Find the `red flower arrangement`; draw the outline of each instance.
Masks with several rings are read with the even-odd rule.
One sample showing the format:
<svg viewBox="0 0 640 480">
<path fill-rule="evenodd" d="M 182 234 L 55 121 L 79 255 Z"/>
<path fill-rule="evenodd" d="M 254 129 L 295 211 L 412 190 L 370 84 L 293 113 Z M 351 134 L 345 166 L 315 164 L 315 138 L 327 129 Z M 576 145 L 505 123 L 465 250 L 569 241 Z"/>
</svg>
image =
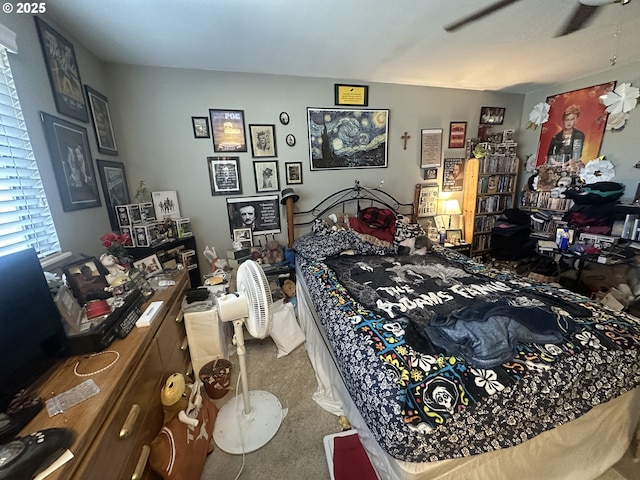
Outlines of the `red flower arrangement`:
<svg viewBox="0 0 640 480">
<path fill-rule="evenodd" d="M 123 235 L 117 234 L 113 232 L 109 232 L 100 237 L 103 246 L 109 254 L 113 255 L 119 259 L 127 257 L 128 255 L 125 247 L 126 245 L 131 246 L 132 244 L 130 236 L 126 234 Z"/>
</svg>

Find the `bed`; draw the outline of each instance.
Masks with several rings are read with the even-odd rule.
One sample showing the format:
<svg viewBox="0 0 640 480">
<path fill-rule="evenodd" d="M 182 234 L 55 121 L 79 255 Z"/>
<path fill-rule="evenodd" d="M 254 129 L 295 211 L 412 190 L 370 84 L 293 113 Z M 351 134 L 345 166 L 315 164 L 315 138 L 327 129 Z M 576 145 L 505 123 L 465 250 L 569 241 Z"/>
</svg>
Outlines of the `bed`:
<svg viewBox="0 0 640 480">
<path fill-rule="evenodd" d="M 318 383 L 314 398 L 327 411 L 349 417 L 381 479 L 588 479 L 597 477 L 622 457 L 634 435 L 640 414 L 640 321 L 634 317 L 609 310 L 580 295 L 476 263 L 453 250 L 434 245 L 423 255 L 417 255 L 413 242 L 425 232 L 412 221 L 412 205 L 402 204 L 381 190 L 365 188 L 358 185 L 337 192 L 302 214 L 312 219 L 299 221 L 312 229 L 295 240 L 298 314 Z M 362 216 L 367 227 L 393 230 L 393 238 L 370 230 L 363 232 L 353 218 Z M 334 212 L 343 219 L 340 229 L 327 217 Z M 396 220 L 389 226 L 389 211 Z"/>
</svg>

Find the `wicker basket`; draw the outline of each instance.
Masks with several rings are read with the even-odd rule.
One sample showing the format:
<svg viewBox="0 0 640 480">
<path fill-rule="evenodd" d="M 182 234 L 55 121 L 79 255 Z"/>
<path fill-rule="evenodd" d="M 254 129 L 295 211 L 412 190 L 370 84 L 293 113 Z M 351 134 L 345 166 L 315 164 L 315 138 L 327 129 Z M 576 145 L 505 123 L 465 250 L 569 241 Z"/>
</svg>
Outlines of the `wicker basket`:
<svg viewBox="0 0 640 480">
<path fill-rule="evenodd" d="M 230 390 L 231 371 L 232 363 L 224 358 L 220 358 L 209 362 L 202 367 L 199 372 L 199 377 L 202 382 L 209 397 L 213 399 L 220 399 Z"/>
</svg>

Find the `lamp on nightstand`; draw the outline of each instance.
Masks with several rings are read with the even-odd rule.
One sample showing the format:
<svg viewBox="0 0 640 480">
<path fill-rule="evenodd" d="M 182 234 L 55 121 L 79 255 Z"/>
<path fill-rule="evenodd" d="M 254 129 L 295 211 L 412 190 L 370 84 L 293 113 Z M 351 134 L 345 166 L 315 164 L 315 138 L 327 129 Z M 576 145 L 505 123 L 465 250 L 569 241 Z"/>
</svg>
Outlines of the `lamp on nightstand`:
<svg viewBox="0 0 640 480">
<path fill-rule="evenodd" d="M 444 202 L 442 211 L 443 215 L 449 215 L 449 219 L 448 228 L 451 229 L 452 217 L 454 215 L 460 215 L 462 212 L 458 200 L 454 199 L 449 199 Z"/>
</svg>

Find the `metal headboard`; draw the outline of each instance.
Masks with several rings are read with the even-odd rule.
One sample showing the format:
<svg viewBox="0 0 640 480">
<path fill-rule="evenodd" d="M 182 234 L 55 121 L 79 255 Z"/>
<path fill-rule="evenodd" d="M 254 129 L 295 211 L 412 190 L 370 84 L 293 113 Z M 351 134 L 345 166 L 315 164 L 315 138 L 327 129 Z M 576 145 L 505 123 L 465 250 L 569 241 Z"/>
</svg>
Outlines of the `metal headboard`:
<svg viewBox="0 0 640 480">
<path fill-rule="evenodd" d="M 393 196 L 379 188 L 362 186 L 357 179 L 353 187 L 340 190 L 328 196 L 309 210 L 294 212 L 294 217 L 302 219 L 294 223 L 295 226 L 303 226 L 312 224 L 315 219 L 321 217 L 327 213 L 336 213 L 340 211 L 349 215 L 356 216 L 361 209 L 373 206 L 388 208 L 396 214 L 414 215 L 414 203 L 401 203 Z"/>
</svg>

